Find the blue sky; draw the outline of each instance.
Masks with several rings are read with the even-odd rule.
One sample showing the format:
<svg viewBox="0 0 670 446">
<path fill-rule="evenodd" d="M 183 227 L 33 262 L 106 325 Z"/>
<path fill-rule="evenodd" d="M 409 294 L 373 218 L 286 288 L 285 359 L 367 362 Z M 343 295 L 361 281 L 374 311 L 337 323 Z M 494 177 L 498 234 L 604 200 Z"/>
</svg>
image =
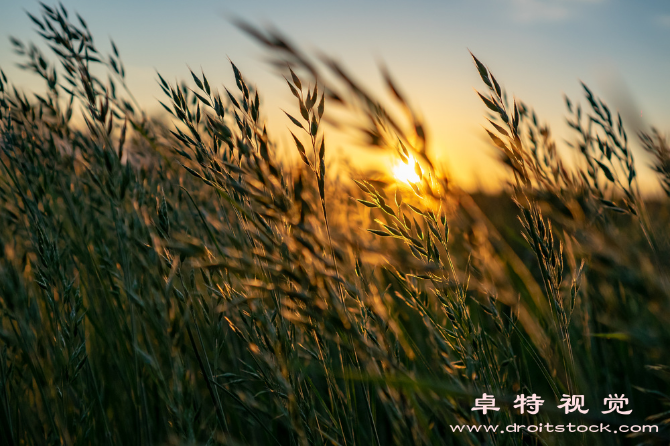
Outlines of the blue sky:
<svg viewBox="0 0 670 446">
<path fill-rule="evenodd" d="M 542 120 L 549 122 L 558 140 L 569 134 L 563 119 L 565 93 L 575 100 L 581 96 L 579 80 L 583 80 L 612 106 L 621 110 L 631 134 L 639 127 L 654 125 L 666 132 L 670 129 L 670 3 L 666 0 L 543 0 L 351 1 L 251 1 L 241 2 L 206 0 L 118 0 L 113 2 L 94 0 L 65 0 L 64 7 L 85 17 L 101 49 L 109 49 L 108 38 L 113 37 L 124 60 L 131 88 L 148 109 L 158 110 L 156 99 L 162 96 L 156 82 L 156 69 L 169 79 L 188 77 L 187 65 L 197 70 L 202 67 L 212 83 L 234 85 L 226 57 L 230 57 L 263 94 L 267 118 L 275 125 L 270 127 L 280 139 L 285 137 L 286 122 L 278 108 L 293 107 L 289 90 L 264 61 L 264 52 L 230 23 L 231 17 L 240 17 L 252 23 L 276 27 L 308 51 L 321 50 L 341 61 L 357 78 L 375 89 L 380 89 L 379 62 L 383 61 L 430 125 L 433 149 L 449 167 L 456 180 L 468 188 L 497 176 L 500 170 L 491 159 L 492 150 L 483 137 L 483 108 L 472 88 L 482 88 L 467 49 L 488 65 L 509 93 L 533 106 Z M 42 88 L 15 68 L 16 57 L 11 53 L 9 34 L 28 41 L 36 37 L 25 11 L 36 13 L 39 9 L 37 1 L 3 1 L 0 23 L 0 65 L 15 84 L 28 89 Z M 337 147 L 351 154 L 352 150 L 346 139 L 337 139 Z M 638 163 L 646 163 L 643 154 L 638 155 Z"/>
</svg>

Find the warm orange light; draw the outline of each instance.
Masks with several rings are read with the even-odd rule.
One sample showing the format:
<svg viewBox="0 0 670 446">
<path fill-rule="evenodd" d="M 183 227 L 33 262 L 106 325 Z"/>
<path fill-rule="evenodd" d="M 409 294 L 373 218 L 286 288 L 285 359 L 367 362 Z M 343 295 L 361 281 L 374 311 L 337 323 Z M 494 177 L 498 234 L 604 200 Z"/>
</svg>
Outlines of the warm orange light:
<svg viewBox="0 0 670 446">
<path fill-rule="evenodd" d="M 412 155 L 410 154 L 408 158 L 408 162 L 407 164 L 400 160 L 394 165 L 392 169 L 393 175 L 398 181 L 403 182 L 412 183 L 416 183 L 420 181 L 420 177 L 415 170 L 416 161 Z"/>
</svg>

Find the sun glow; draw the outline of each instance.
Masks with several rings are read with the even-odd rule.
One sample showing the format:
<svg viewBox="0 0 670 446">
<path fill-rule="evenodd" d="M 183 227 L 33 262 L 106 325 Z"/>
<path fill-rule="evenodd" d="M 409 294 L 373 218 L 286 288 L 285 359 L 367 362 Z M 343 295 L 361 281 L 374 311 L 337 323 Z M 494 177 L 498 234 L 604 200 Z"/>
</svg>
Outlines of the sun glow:
<svg viewBox="0 0 670 446">
<path fill-rule="evenodd" d="M 416 162 L 413 156 L 409 155 L 407 165 L 401 159 L 393 166 L 392 171 L 394 177 L 400 182 L 415 183 L 420 181 L 420 176 L 416 173 L 415 168 Z"/>
</svg>

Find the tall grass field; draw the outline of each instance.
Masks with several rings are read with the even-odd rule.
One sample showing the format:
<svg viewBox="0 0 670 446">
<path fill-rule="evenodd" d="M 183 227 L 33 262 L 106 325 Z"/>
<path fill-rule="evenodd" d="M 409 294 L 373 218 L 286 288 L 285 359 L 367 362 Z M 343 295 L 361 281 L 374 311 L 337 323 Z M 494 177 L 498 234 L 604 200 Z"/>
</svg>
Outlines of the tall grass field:
<svg viewBox="0 0 670 446">
<path fill-rule="evenodd" d="M 279 143 L 267 132 L 262 94 L 232 62 L 235 85 L 215 83 L 216 73 L 186 72 L 185 81 L 174 83 L 157 73 L 166 118 L 151 117 L 133 98 L 116 45 L 109 54 L 97 49 L 85 20 L 62 6 L 43 6 L 29 17 L 48 54 L 28 42 L 11 40 L 23 69 L 44 79 L 42 91 L 18 91 L 4 73 L 0 74 L 0 445 L 21 445 L 570 445 L 669 444 L 670 412 L 670 145 L 658 130 L 629 135 L 618 113 L 585 84 L 582 98 L 566 98 L 566 115 L 572 132 L 555 137 L 530 106 L 508 96 L 494 68 L 473 55 L 472 77 L 482 109 L 480 120 L 509 175 L 497 194 L 468 193 L 453 183 L 428 150 L 425 124 L 389 74 L 383 72 L 389 94 L 377 98 L 330 58 L 311 59 L 277 33 L 243 23 L 238 26 L 260 45 L 284 75 L 292 100 L 285 109 L 290 144 Z M 359 135 L 366 145 L 396 161 L 396 169 L 383 175 L 353 164 L 335 166 L 330 134 L 337 128 Z M 641 191 L 633 144 L 649 151 L 653 173 L 667 195 L 654 197 Z M 554 141 L 569 142 L 569 160 Z"/>
</svg>

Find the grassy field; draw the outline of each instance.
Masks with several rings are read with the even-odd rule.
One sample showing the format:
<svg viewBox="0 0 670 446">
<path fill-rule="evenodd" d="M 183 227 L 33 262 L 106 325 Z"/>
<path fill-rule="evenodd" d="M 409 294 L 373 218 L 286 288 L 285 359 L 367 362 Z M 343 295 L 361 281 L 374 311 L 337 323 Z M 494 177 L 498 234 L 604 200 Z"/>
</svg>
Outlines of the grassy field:
<svg viewBox="0 0 670 446">
<path fill-rule="evenodd" d="M 116 46 L 108 56 L 97 51 L 84 20 L 60 7 L 43 7 L 33 19 L 38 34 L 54 50 L 49 59 L 31 44 L 13 41 L 25 69 L 44 78 L 45 90 L 33 93 L 16 91 L 3 73 L 0 78 L 0 442 L 4 445 L 131 445 L 252 444 L 256 445 L 589 444 L 668 444 L 670 415 L 670 256 L 668 199 L 646 200 L 637 187 L 637 173 L 629 141 L 635 139 L 652 154 L 658 179 L 670 196 L 670 148 L 661 134 L 627 135 L 619 116 L 584 85 L 584 101 L 565 101 L 573 133 L 560 137 L 571 142 L 575 163 L 562 159 L 550 132 L 528 105 L 509 99 L 491 71 L 474 57 L 473 83 L 478 82 L 488 132 L 511 178 L 498 196 L 465 193 L 434 165 L 421 121 L 388 74 L 389 95 L 383 101 L 371 95 L 332 60 L 312 61 L 277 35 L 240 24 L 282 66 L 295 101 L 286 111 L 295 146 L 282 148 L 267 135 L 259 93 L 233 64 L 236 84 L 225 89 L 200 72 L 178 85 L 159 78 L 169 122 L 147 117 L 125 86 L 125 72 Z M 355 121 L 349 130 L 398 161 L 397 177 L 350 168 L 350 178 L 330 174 L 328 132 Z M 658 425 L 658 432 L 635 433 L 521 432 L 454 432 L 454 426 L 508 425 L 539 425 Z M 514 407 L 516 396 L 536 394 L 546 402 L 535 415 Z M 631 414 L 606 413 L 605 397 L 624 394 Z M 583 395 L 587 413 L 560 409 L 562 395 Z M 471 410 L 484 393 L 495 396 L 499 411 Z M 279 160 L 286 149 L 300 154 L 294 165 Z M 355 119 L 334 122 L 330 110 Z"/>
</svg>

